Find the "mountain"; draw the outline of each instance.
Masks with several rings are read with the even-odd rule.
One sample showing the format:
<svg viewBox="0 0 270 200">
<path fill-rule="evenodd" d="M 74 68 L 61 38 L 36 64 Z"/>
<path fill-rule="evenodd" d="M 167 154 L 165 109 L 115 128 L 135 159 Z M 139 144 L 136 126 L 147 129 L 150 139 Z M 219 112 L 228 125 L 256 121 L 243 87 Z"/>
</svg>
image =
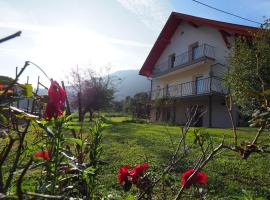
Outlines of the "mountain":
<svg viewBox="0 0 270 200">
<path fill-rule="evenodd" d="M 141 92 L 146 92 L 150 91 L 150 87 L 151 83 L 146 77 L 142 76 L 139 75 L 139 71 L 137 70 L 120 70 L 122 71 L 117 71 L 111 74 L 110 75 L 115 78 L 120 79 L 119 83 L 116 86 L 117 91 L 115 94 L 115 100 L 121 100 L 125 99 L 126 96 L 134 96 L 136 93 Z"/>
<path fill-rule="evenodd" d="M 146 77 L 142 76 L 139 75 L 139 71 L 137 70 L 120 70 L 110 74 L 110 77 L 117 81 L 115 81 L 116 87 L 115 100 L 121 100 L 125 99 L 126 96 L 133 96 L 137 93 L 142 92 L 146 92 L 150 91 L 150 87 L 151 83 Z M 47 90 L 42 88 L 40 88 L 38 94 L 41 95 L 47 94 Z M 69 95 L 68 94 L 69 97 L 73 95 L 72 91 L 70 86 L 66 86 L 66 89 Z"/>
</svg>

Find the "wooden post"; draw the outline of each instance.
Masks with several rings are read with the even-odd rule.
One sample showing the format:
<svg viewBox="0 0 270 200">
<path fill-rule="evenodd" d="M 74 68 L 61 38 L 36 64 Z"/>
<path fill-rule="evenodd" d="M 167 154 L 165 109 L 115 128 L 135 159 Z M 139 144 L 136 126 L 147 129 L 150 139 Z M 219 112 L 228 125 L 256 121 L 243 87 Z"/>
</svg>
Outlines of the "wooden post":
<svg viewBox="0 0 270 200">
<path fill-rule="evenodd" d="M 68 115 L 72 114 L 71 113 L 69 102 L 68 98 L 67 96 L 65 100 L 66 102 L 66 110 Z M 64 81 L 61 81 L 62 86 L 63 88 L 66 92 L 67 93 L 64 83 Z"/>
<path fill-rule="evenodd" d="M 38 95 L 39 87 L 40 83 L 39 85 L 40 81 L 40 76 L 38 76 L 37 85 L 35 93 L 35 95 Z M 42 115 L 42 108 L 40 103 L 36 106 L 38 106 L 38 112 L 40 118 Z M 31 105 L 34 105 L 35 101 L 35 98 L 32 102 L 33 104 Z M 34 107 L 33 110 L 35 110 Z"/>
</svg>

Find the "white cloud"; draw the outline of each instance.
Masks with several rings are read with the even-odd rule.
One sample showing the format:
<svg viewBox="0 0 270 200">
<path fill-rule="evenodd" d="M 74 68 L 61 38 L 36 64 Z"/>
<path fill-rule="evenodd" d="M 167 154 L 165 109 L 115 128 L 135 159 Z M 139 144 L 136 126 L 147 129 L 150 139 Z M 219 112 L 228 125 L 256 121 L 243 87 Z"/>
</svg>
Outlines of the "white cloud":
<svg viewBox="0 0 270 200">
<path fill-rule="evenodd" d="M 45 25 L 39 26 L 41 25 L 24 24 L 20 23 L 20 24 L 9 22 L 11 23 L 1 22 L 0 23 L 0 27 L 3 28 L 9 28 L 19 30 L 25 30 L 37 32 L 49 32 L 47 31 L 54 32 L 61 32 L 64 34 L 66 34 L 71 31 L 66 28 L 66 33 L 63 33 L 63 29 L 64 28 L 59 28 L 51 26 L 43 26 Z M 138 47 L 150 47 L 153 45 L 149 44 L 143 43 L 137 41 L 129 40 L 124 40 L 122 39 L 105 36 L 99 34 L 95 34 L 95 37 L 97 37 L 109 43 L 122 45 Z M 93 36 L 93 32 L 92 32 L 84 30 L 84 31 L 87 35 L 87 31 L 89 35 L 90 36 L 88 37 Z"/>
<path fill-rule="evenodd" d="M 150 28 L 155 31 L 159 31 L 166 21 L 169 15 L 173 9 L 168 0 L 117 0 L 123 7 L 131 12 L 137 16 L 144 24 Z"/>
<path fill-rule="evenodd" d="M 29 60 L 46 67 L 49 76 L 59 77 L 63 78 L 68 73 L 70 68 L 77 65 L 87 67 L 93 67 L 94 71 L 98 71 L 105 66 L 113 65 L 114 71 L 119 70 L 123 68 L 123 64 L 133 60 L 133 65 L 137 64 L 134 59 L 136 56 L 120 49 L 119 46 L 125 46 L 128 48 L 133 47 L 143 49 L 151 47 L 152 45 L 130 40 L 125 40 L 106 36 L 96 33 L 93 31 L 72 27 L 55 27 L 26 24 L 6 23 L 0 23 L 0 27 L 10 28 L 23 31 L 21 38 L 26 37 L 31 39 L 31 45 L 21 44 L 18 44 L 24 40 L 18 40 L 16 45 L 7 42 L 5 48 L 0 48 L 0 52 L 10 57 L 14 55 L 21 60 Z"/>
<path fill-rule="evenodd" d="M 7 28 L 17 30 L 22 30 L 22 35 L 16 43 L 10 42 L 4 43 L 0 48 L 0 52 L 6 56 L 11 58 L 15 56 L 22 61 L 29 60 L 46 67 L 46 70 L 50 76 L 58 77 L 62 78 L 69 73 L 69 69 L 78 65 L 82 67 L 93 67 L 93 70 L 97 71 L 101 69 L 105 66 L 112 65 L 114 69 L 113 71 L 124 69 L 123 64 L 130 63 L 129 61 L 133 60 L 133 65 L 138 64 L 135 61 L 137 56 L 122 50 L 121 46 L 128 48 L 138 48 L 143 49 L 151 47 L 151 44 L 143 43 L 131 40 L 125 40 L 117 38 L 105 36 L 86 29 L 75 27 L 62 27 L 44 26 L 22 23 L 18 24 L 14 23 L 6 23 L 0 22 L 0 28 Z M 31 42 L 31 45 L 26 45 L 27 41 Z M 131 66 L 127 67 L 125 68 L 130 68 Z"/>
<path fill-rule="evenodd" d="M 21 29 L 23 35 L 15 39 L 1 44 L 0 49 L 0 68 L 1 74 L 14 76 L 15 66 L 19 67 L 23 65 L 24 61 L 29 60 L 43 67 L 47 74 L 56 78 L 62 78 L 69 72 L 71 68 L 77 65 L 81 67 L 92 67 L 97 71 L 109 65 L 112 67 L 112 71 L 127 69 L 134 69 L 140 67 L 146 54 L 152 45 L 144 40 L 144 36 L 136 37 L 136 33 L 128 35 L 124 37 L 120 34 L 115 33 L 109 29 L 102 32 L 98 29 L 94 22 L 95 20 L 80 23 L 80 17 L 76 18 L 77 15 L 65 16 L 61 13 L 50 13 L 49 18 L 45 17 L 39 17 L 43 14 L 35 10 L 32 12 L 25 12 L 25 8 L 34 8 L 37 4 L 30 3 L 22 5 L 12 4 L 14 3 L 4 2 L 0 0 L 0 39 Z M 33 77 L 40 75 L 39 71 L 32 66 L 24 74 Z M 106 26 L 105 21 L 99 21 L 99 24 Z M 53 1 L 45 5 L 54 5 Z M 112 27 L 117 27 L 118 23 L 114 23 Z M 128 18 L 124 23 L 129 23 Z M 44 10 L 38 6 L 37 9 Z M 56 22 L 51 19 L 55 18 Z M 140 24 L 143 29 L 145 27 Z M 76 13 L 80 16 L 81 13 Z M 116 15 L 119 13 L 113 13 Z"/>
</svg>

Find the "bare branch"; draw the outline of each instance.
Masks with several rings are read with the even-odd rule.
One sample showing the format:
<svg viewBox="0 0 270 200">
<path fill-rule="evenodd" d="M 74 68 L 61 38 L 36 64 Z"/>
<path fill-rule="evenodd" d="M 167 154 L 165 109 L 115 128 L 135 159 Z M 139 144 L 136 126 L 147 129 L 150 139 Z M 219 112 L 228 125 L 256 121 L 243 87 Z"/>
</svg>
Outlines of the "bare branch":
<svg viewBox="0 0 270 200">
<path fill-rule="evenodd" d="M 22 182 L 23 178 L 25 175 L 31 164 L 32 164 L 33 159 L 31 156 L 31 158 L 26 165 L 22 172 L 17 181 L 17 194 L 19 199 L 24 199 L 24 197 L 22 189 Z"/>
<path fill-rule="evenodd" d="M 227 109 L 230 119 L 233 131 L 234 137 L 234 145 L 237 146 L 237 135 L 236 128 L 233 117 L 232 112 L 232 97 L 229 95 L 230 96 L 226 97 L 226 105 Z"/>
<path fill-rule="evenodd" d="M 0 39 L 0 43 L 6 42 L 7 41 L 16 37 L 19 37 L 20 36 L 22 32 L 20 31 L 17 32 L 4 38 Z"/>
</svg>

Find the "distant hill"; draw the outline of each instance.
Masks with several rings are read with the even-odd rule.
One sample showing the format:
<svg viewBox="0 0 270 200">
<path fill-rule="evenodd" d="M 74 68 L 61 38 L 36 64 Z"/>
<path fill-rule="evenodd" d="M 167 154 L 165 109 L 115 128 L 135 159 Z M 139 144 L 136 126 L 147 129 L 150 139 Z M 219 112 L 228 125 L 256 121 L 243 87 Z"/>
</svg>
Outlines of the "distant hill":
<svg viewBox="0 0 270 200">
<path fill-rule="evenodd" d="M 117 79 L 116 83 L 118 83 L 116 86 L 115 100 L 121 100 L 125 99 L 126 96 L 134 96 L 136 93 L 141 92 L 146 92 L 150 91 L 150 82 L 146 77 L 142 76 L 139 75 L 139 71 L 137 70 L 120 70 L 122 71 L 117 71 L 109 75 L 114 79 Z M 69 97 L 73 95 L 72 91 L 70 86 L 66 86 L 66 89 L 69 95 L 68 94 Z M 47 90 L 40 88 L 38 94 L 41 95 L 47 94 Z M 120 81 L 117 80 L 118 79 L 120 79 Z"/>
<path fill-rule="evenodd" d="M 120 100 L 125 99 L 126 96 L 134 96 L 136 93 L 141 92 L 146 92 L 150 91 L 150 80 L 143 76 L 140 76 L 138 70 L 120 70 L 122 71 L 117 71 L 111 74 L 111 76 L 116 77 L 122 79 L 116 87 L 117 87 L 117 91 L 115 95 L 115 100 Z"/>
</svg>

